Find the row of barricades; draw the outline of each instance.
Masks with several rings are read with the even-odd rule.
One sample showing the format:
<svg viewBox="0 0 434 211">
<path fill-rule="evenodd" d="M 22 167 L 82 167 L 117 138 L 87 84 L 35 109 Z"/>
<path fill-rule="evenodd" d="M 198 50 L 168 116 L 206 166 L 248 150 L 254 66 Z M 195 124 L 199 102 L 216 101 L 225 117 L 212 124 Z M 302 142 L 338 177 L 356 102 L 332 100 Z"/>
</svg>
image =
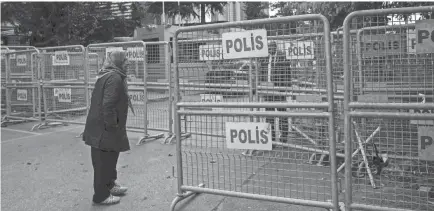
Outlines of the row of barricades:
<svg viewBox="0 0 434 211">
<path fill-rule="evenodd" d="M 84 124 L 90 97 L 96 74 L 108 52 L 121 48 L 127 52 L 131 61 L 129 89 L 135 109 L 135 116 L 130 112 L 127 125 L 129 130 L 144 133 L 138 144 L 167 135 L 166 143 L 176 139 L 178 192 L 171 209 L 181 200 L 196 193 L 206 193 L 340 210 L 345 203 L 345 209 L 382 210 L 433 210 L 428 187 L 434 186 L 430 176 L 434 174 L 433 155 L 429 152 L 433 145 L 433 94 L 434 86 L 432 53 L 419 53 L 412 43 L 418 33 L 412 29 L 422 30 L 425 23 L 406 24 L 389 21 L 390 17 L 433 12 L 431 7 L 363 11 L 350 14 L 344 22 L 343 34 L 330 32 L 330 24 L 324 16 L 315 14 L 180 28 L 176 31 L 173 41 L 173 64 L 171 50 L 167 42 L 146 43 L 138 41 L 133 42 L 94 44 L 87 46 L 68 46 L 34 49 L 5 53 L 6 85 L 6 115 L 4 120 L 19 119 L 39 121 L 37 128 L 60 124 Z M 292 21 L 305 28 L 303 33 L 291 34 L 292 29 L 284 28 Z M 27 81 L 15 79 L 19 74 L 31 77 Z M 428 31 L 419 40 L 429 40 Z M 149 130 L 164 132 L 150 135 Z"/>
<path fill-rule="evenodd" d="M 432 34 L 433 18 L 408 24 L 393 19 L 397 17 L 405 17 L 409 20 L 417 20 L 418 15 L 434 12 L 432 6 L 396 9 L 359 11 L 352 13 L 345 19 L 341 35 L 330 32 L 330 24 L 324 16 L 315 14 L 187 27 L 177 30 L 174 39 L 174 60 L 175 133 L 177 148 L 177 168 L 178 192 L 170 210 L 175 210 L 175 205 L 180 201 L 195 194 L 202 193 L 324 208 L 331 210 L 434 210 L 434 155 L 430 152 L 434 151 L 433 95 L 434 85 L 433 62 L 434 48 L 419 50 L 433 45 Z M 305 32 L 298 34 L 288 33 L 299 29 L 288 28 L 289 22 L 304 27 Z M 209 72 L 202 71 L 203 67 L 193 66 L 201 61 L 207 61 Z M 180 134 L 190 132 L 191 138 L 182 141 Z M 317 167 L 309 164 L 317 160 Z M 194 51 L 198 56 L 188 56 Z M 243 77 L 247 82 L 238 80 Z M 286 72 L 288 65 L 292 69 Z"/>
<path fill-rule="evenodd" d="M 130 64 L 128 68 L 129 92 L 135 111 L 135 115 L 129 112 L 127 127 L 129 131 L 139 132 L 144 134 L 137 144 L 141 144 L 147 140 L 161 138 L 167 134 L 166 141 L 170 142 L 173 133 L 172 106 L 170 79 L 171 66 L 170 61 L 170 48 L 168 42 L 147 42 L 136 41 L 128 42 L 93 44 L 86 47 L 79 45 L 40 48 L 21 46 L 2 46 L 2 115 L 2 126 L 13 123 L 27 121 L 39 122 L 30 129 L 33 130 L 60 125 L 75 124 L 84 124 L 90 104 L 91 95 L 98 71 L 102 66 L 107 55 L 111 51 L 120 49 L 126 51 Z M 148 130 L 159 131 L 160 133 L 149 134 Z"/>
</svg>

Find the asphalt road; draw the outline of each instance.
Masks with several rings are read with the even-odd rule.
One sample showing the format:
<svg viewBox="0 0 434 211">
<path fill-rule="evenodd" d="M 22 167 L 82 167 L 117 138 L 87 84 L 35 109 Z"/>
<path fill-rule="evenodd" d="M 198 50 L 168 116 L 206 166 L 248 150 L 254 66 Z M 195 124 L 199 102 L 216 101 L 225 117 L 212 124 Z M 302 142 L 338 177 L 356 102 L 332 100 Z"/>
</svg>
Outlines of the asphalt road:
<svg viewBox="0 0 434 211">
<path fill-rule="evenodd" d="M 78 210 L 141 211 L 145 210 L 156 211 L 168 210 L 177 190 L 177 181 L 172 175 L 172 167 L 176 166 L 175 145 L 162 145 L 159 140 L 150 142 L 140 146 L 134 145 L 141 134 L 129 133 L 131 151 L 121 154 L 118 164 L 119 182 L 129 188 L 128 194 L 123 197 L 120 204 L 112 206 L 93 206 L 91 200 L 93 194 L 92 183 L 93 174 L 90 159 L 90 149 L 76 136 L 83 130 L 83 126 L 60 126 L 31 132 L 27 131 L 32 126 L 31 122 L 26 124 L 12 125 L 1 129 L 1 173 L 2 177 L 1 186 L 1 209 L 7 211 L 41 211 Z M 219 196 L 207 194 L 199 194 L 177 204 L 176 211 L 243 211 L 247 210 L 264 211 L 272 211 L 285 210 L 296 211 L 300 210 L 307 211 L 326 210 L 315 208 Z"/>
</svg>

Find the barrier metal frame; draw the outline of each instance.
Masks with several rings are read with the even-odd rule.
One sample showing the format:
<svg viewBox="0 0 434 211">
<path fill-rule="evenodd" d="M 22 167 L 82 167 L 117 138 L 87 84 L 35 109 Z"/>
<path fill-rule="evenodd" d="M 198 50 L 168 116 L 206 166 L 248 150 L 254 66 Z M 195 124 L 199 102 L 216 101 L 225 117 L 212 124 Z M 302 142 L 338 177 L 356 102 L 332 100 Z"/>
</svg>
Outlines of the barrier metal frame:
<svg viewBox="0 0 434 211">
<path fill-rule="evenodd" d="M 177 169 L 178 191 L 177 197 L 172 201 L 171 210 L 173 211 L 178 202 L 188 197 L 198 193 L 205 193 L 235 197 L 252 199 L 276 202 L 309 206 L 322 207 L 328 209 L 339 210 L 336 153 L 336 148 L 334 128 L 334 124 L 335 118 L 332 67 L 331 41 L 330 25 L 326 17 L 319 14 L 292 16 L 276 18 L 234 22 L 187 27 L 178 29 L 175 33 L 174 39 L 175 85 L 175 99 L 176 105 L 175 112 L 176 155 L 177 159 Z M 330 175 L 331 179 L 332 198 L 331 202 L 324 202 L 272 196 L 229 191 L 206 188 L 201 184 L 197 187 L 183 185 L 183 172 L 181 136 L 181 115 L 209 115 L 222 116 L 226 115 L 235 116 L 246 116 L 251 117 L 252 122 L 254 117 L 264 116 L 277 117 L 327 117 L 328 121 L 329 151 L 317 150 L 330 155 L 331 169 Z M 219 28 L 223 28 L 249 26 L 264 24 L 279 23 L 294 21 L 307 21 L 310 20 L 316 20 L 324 23 L 324 41 L 327 88 L 322 92 L 327 92 L 327 103 L 253 103 L 251 102 L 242 104 L 225 102 L 216 104 L 211 103 L 180 102 L 180 96 L 181 86 L 179 78 L 178 45 L 178 35 L 183 32 L 189 32 L 201 30 L 209 30 Z M 266 108 L 320 108 L 328 110 L 327 112 L 318 113 L 282 112 L 268 112 L 270 111 L 261 112 L 201 111 L 181 110 L 186 107 L 219 108 L 249 108 L 253 109 Z M 272 143 L 276 145 L 288 146 L 290 144 L 276 143 Z"/>
<path fill-rule="evenodd" d="M 2 49 L 6 49 L 9 52 L 13 52 L 17 50 L 32 50 L 30 49 L 36 50 L 37 48 L 33 46 L 10 46 L 4 45 L 6 46 L 1 46 Z M 7 120 L 4 118 L 2 118 L 1 126 L 6 126 L 8 124 L 12 124 L 24 122 L 26 120 L 13 120 L 11 119 Z M 4 86 L 7 84 L 5 82 Z M 6 106 L 6 101 L 4 105 Z M 6 87 L 4 87 L 4 89 L 6 89 Z M 31 130 L 33 131 L 33 127 Z M 3 89 L 3 87 L 1 88 Z"/>
<path fill-rule="evenodd" d="M 404 209 L 398 209 L 380 206 L 353 203 L 352 197 L 353 192 L 352 188 L 353 184 L 352 177 L 352 157 L 353 151 L 352 142 L 352 133 L 353 129 L 352 118 L 382 118 L 386 119 L 415 120 L 430 120 L 434 119 L 434 114 L 418 114 L 391 112 L 354 111 L 356 109 L 434 109 L 434 104 L 408 103 L 369 103 L 353 102 L 353 97 L 354 93 L 348 91 L 344 93 L 344 127 L 345 149 L 345 210 L 350 211 L 354 209 L 361 210 L 368 210 L 377 211 L 381 210 L 388 211 L 404 211 Z M 356 11 L 351 13 L 345 18 L 343 26 L 343 53 L 344 75 L 344 84 L 345 90 L 352 90 L 353 82 L 351 63 L 351 43 L 350 30 L 353 19 L 358 17 L 369 16 L 387 15 L 392 14 L 406 14 L 426 12 L 434 12 L 434 7 L 427 6 L 423 7 L 411 7 L 403 8 L 383 9 Z"/>
<path fill-rule="evenodd" d="M 139 83 L 145 87 L 143 88 L 144 94 L 144 104 L 143 106 L 145 111 L 145 115 L 144 119 L 145 123 L 144 126 L 143 131 L 132 130 L 127 128 L 127 131 L 138 132 L 143 132 L 144 136 L 139 138 L 136 145 L 141 145 L 152 140 L 160 139 L 164 137 L 164 133 L 154 134 L 156 135 L 150 135 L 148 132 L 148 122 L 147 118 L 148 106 L 148 100 L 147 89 L 148 85 L 147 80 L 148 73 L 147 68 L 147 54 L 146 45 L 159 44 L 166 43 L 166 46 L 168 46 L 168 42 L 153 42 L 133 41 L 127 42 L 117 42 L 107 43 L 91 44 L 86 47 L 86 52 L 89 53 L 90 51 L 89 49 L 93 47 L 122 47 L 127 44 L 131 45 L 136 44 L 143 46 L 144 51 L 143 58 L 144 67 L 143 70 L 144 77 L 143 82 Z M 87 90 L 92 89 L 92 87 L 88 86 Z M 88 111 L 91 105 L 88 104 Z M 133 82 L 128 84 L 134 84 Z M 168 109 L 170 110 L 171 105 Z M 169 115 L 171 113 L 169 110 Z M 169 91 L 170 93 L 170 88 Z"/>
<path fill-rule="evenodd" d="M 85 77 L 84 75 L 84 82 L 73 82 L 51 81 L 45 81 L 42 75 L 42 71 L 40 65 L 41 60 L 42 59 L 38 60 L 39 68 L 39 76 L 40 96 L 41 94 L 40 102 L 44 107 L 44 112 L 43 112 L 45 116 L 41 121 L 36 127 L 40 129 L 50 128 L 49 127 L 62 125 L 73 124 L 83 125 L 82 122 L 73 121 L 60 119 L 48 119 L 48 115 L 51 113 L 55 114 L 56 111 L 49 112 L 48 110 L 46 94 L 45 93 L 44 88 L 53 88 L 60 87 L 63 85 L 73 85 L 75 86 L 70 88 L 83 88 L 87 97 L 88 94 L 87 89 L 85 89 L 87 82 L 88 84 L 87 71 L 88 73 L 87 66 L 87 58 L 85 48 L 83 45 L 70 45 L 66 46 L 60 46 L 39 48 L 40 52 L 38 53 L 40 58 L 43 54 L 48 55 L 53 55 L 56 50 L 80 49 L 82 51 L 78 54 L 83 54 L 83 59 L 84 65 L 83 65 Z M 86 97 L 86 106 L 88 103 Z M 53 52 L 46 52 L 48 51 L 53 51 Z"/>
<path fill-rule="evenodd" d="M 9 51 L 9 48 L 5 46 L 0 46 L 1 47 L 1 51 L 5 51 L 6 52 L 2 52 L 2 56 L 3 60 L 6 60 L 5 56 L 3 54 Z M 1 75 L 3 76 L 1 77 L 5 79 L 5 83 L 1 85 L 1 86 L 2 91 L 4 89 L 6 94 L 6 86 L 5 88 L 6 82 L 6 76 L 4 75 L 5 76 Z M 6 111 L 6 100 L 5 101 L 5 102 L 1 102 L 1 106 L 3 107 L 3 106 L 5 107 L 4 110 L 2 107 L 1 109 L 2 114 Z M 6 73 L 6 66 L 4 66 L 5 70 L 5 75 Z M 3 116 L 1 121 L 2 123 L 3 126 Z M 6 97 L 5 95 L 5 100 L 6 98 Z"/>
<path fill-rule="evenodd" d="M 39 85 L 35 81 L 36 79 L 34 78 L 35 70 L 34 64 L 35 56 L 39 53 L 39 49 L 33 47 L 29 50 L 13 51 L 9 51 L 4 53 L 5 58 L 6 76 L 5 84 L 6 92 L 6 115 L 2 119 L 1 125 L 4 126 L 9 123 L 18 123 L 28 121 L 41 121 L 41 108 L 39 103 L 38 111 L 36 111 L 35 93 L 34 88 L 38 88 L 39 90 Z M 24 85 L 24 88 L 31 88 L 33 92 L 32 96 L 33 104 L 33 110 L 34 112 L 33 117 L 29 118 L 13 116 L 11 112 L 12 107 L 11 94 L 12 96 L 11 89 L 13 88 L 17 88 L 16 84 L 11 84 L 10 81 L 11 76 L 10 57 L 11 54 L 20 54 L 23 53 L 30 53 L 30 69 L 32 73 L 32 82 L 23 82 L 19 85 Z M 39 77 L 39 72 L 37 68 L 36 73 Z M 34 118 L 35 115 L 39 115 L 39 118 Z M 33 131 L 36 125 L 31 128 L 31 131 Z M 38 90 L 38 97 L 40 97 L 39 94 L 40 93 Z"/>
</svg>

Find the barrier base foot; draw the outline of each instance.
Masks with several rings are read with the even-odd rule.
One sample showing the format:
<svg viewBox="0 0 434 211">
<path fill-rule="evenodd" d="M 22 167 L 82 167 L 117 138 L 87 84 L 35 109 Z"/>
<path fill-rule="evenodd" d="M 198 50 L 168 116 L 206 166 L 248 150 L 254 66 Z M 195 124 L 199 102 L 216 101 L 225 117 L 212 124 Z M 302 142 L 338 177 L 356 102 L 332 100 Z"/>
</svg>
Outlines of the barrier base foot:
<svg viewBox="0 0 434 211">
<path fill-rule="evenodd" d="M 59 126 L 61 125 L 65 126 L 69 125 L 64 123 L 58 122 L 45 122 L 43 123 L 38 125 L 38 129 L 46 129 L 46 128 Z"/>
<path fill-rule="evenodd" d="M 136 145 L 138 146 L 142 145 L 142 144 L 147 142 L 151 140 L 154 140 L 159 139 L 164 137 L 164 136 L 163 132 L 162 134 L 152 135 L 147 135 L 144 137 L 140 137 Z"/>
<path fill-rule="evenodd" d="M 182 194 L 178 194 L 178 195 L 172 202 L 170 208 L 171 211 L 175 211 L 175 208 L 176 204 L 185 199 L 195 194 L 199 194 L 194 192 L 189 191 L 187 192 L 186 192 Z M 204 187 L 204 184 L 200 184 L 197 186 L 201 187 Z"/>
<path fill-rule="evenodd" d="M 76 138 L 80 138 L 83 137 L 83 133 L 85 132 L 81 132 L 80 134 L 76 136 Z"/>
<path fill-rule="evenodd" d="M 174 140 L 176 136 L 174 134 L 170 134 L 160 143 L 163 144 L 170 144 L 173 140 L 173 138 Z"/>
<path fill-rule="evenodd" d="M 163 144 L 172 144 L 173 141 L 176 140 L 176 136 L 173 134 L 171 135 L 170 135 L 167 137 L 166 138 L 162 143 Z M 183 133 L 185 134 L 181 134 L 181 140 L 188 138 L 190 138 L 192 134 L 190 133 Z"/>
<path fill-rule="evenodd" d="M 338 210 L 339 211 L 345 211 L 345 206 L 344 202 L 338 202 L 338 207 L 339 205 Z M 333 209 L 325 209 L 328 211 L 333 211 Z M 333 202 L 331 200 L 327 200 L 329 202 Z"/>
<path fill-rule="evenodd" d="M 7 127 L 9 125 L 22 123 L 27 121 L 25 120 L 15 120 L 11 119 L 3 118 L 1 122 L 1 127 Z"/>
<path fill-rule="evenodd" d="M 35 129 L 40 127 L 41 125 L 41 123 L 39 123 L 35 125 L 31 128 L 30 132 L 31 130 L 33 132 Z"/>
</svg>

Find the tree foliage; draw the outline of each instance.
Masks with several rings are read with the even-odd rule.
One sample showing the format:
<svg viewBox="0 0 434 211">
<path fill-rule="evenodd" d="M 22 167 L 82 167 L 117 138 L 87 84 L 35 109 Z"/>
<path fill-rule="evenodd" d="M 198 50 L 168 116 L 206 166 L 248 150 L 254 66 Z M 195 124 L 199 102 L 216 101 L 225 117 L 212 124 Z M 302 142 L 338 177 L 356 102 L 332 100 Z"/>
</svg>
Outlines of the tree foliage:
<svg viewBox="0 0 434 211">
<path fill-rule="evenodd" d="M 25 34 L 30 34 L 30 44 L 36 47 L 80 44 L 85 45 L 92 41 L 102 42 L 111 40 L 115 36 L 126 36 L 132 33 L 135 27 L 140 24 L 140 12 L 133 11 L 133 20 L 126 20 L 122 18 L 113 17 L 109 9 L 113 3 L 107 2 L 100 3 L 95 2 L 8 2 L 1 4 L 2 17 L 2 22 L 9 22 L 16 26 L 16 33 Z M 118 3 L 121 12 L 126 10 L 124 3 Z"/>
<path fill-rule="evenodd" d="M 415 2 L 411 1 L 405 2 L 378 2 L 376 1 L 368 2 L 363 2 L 293 2 L 289 3 L 283 2 L 279 2 L 272 4 L 272 8 L 277 8 L 281 11 L 276 15 L 285 16 L 307 14 L 321 14 L 327 17 L 330 23 L 332 29 L 336 30 L 335 29 L 343 25 L 344 20 L 348 14 L 354 11 L 374 9 L 397 8 L 404 7 L 425 6 L 430 5 L 434 5 L 434 2 Z M 378 17 L 378 18 L 370 20 L 370 26 L 375 25 L 387 24 L 387 20 L 382 20 L 383 17 Z M 397 17 L 403 19 L 407 19 L 409 15 L 402 14 L 398 14 Z"/>
<path fill-rule="evenodd" d="M 174 17 L 179 14 L 182 19 L 187 19 L 191 17 L 196 18 L 201 18 L 201 23 L 206 23 L 205 14 L 207 13 L 214 14 L 219 13 L 223 13 L 224 7 L 228 2 L 205 2 L 201 1 L 199 2 L 180 2 L 180 5 L 178 5 L 178 2 L 164 2 L 164 10 L 165 14 L 169 17 Z M 146 13 L 152 14 L 154 18 L 160 19 L 160 17 L 163 12 L 163 2 L 145 2 L 144 4 L 146 8 Z M 197 10 L 201 12 L 198 15 Z"/>
<path fill-rule="evenodd" d="M 268 2 L 245 2 L 244 10 L 246 14 L 248 20 L 257 19 L 266 18 L 269 16 L 262 11 L 269 8 L 269 6 Z"/>
</svg>

